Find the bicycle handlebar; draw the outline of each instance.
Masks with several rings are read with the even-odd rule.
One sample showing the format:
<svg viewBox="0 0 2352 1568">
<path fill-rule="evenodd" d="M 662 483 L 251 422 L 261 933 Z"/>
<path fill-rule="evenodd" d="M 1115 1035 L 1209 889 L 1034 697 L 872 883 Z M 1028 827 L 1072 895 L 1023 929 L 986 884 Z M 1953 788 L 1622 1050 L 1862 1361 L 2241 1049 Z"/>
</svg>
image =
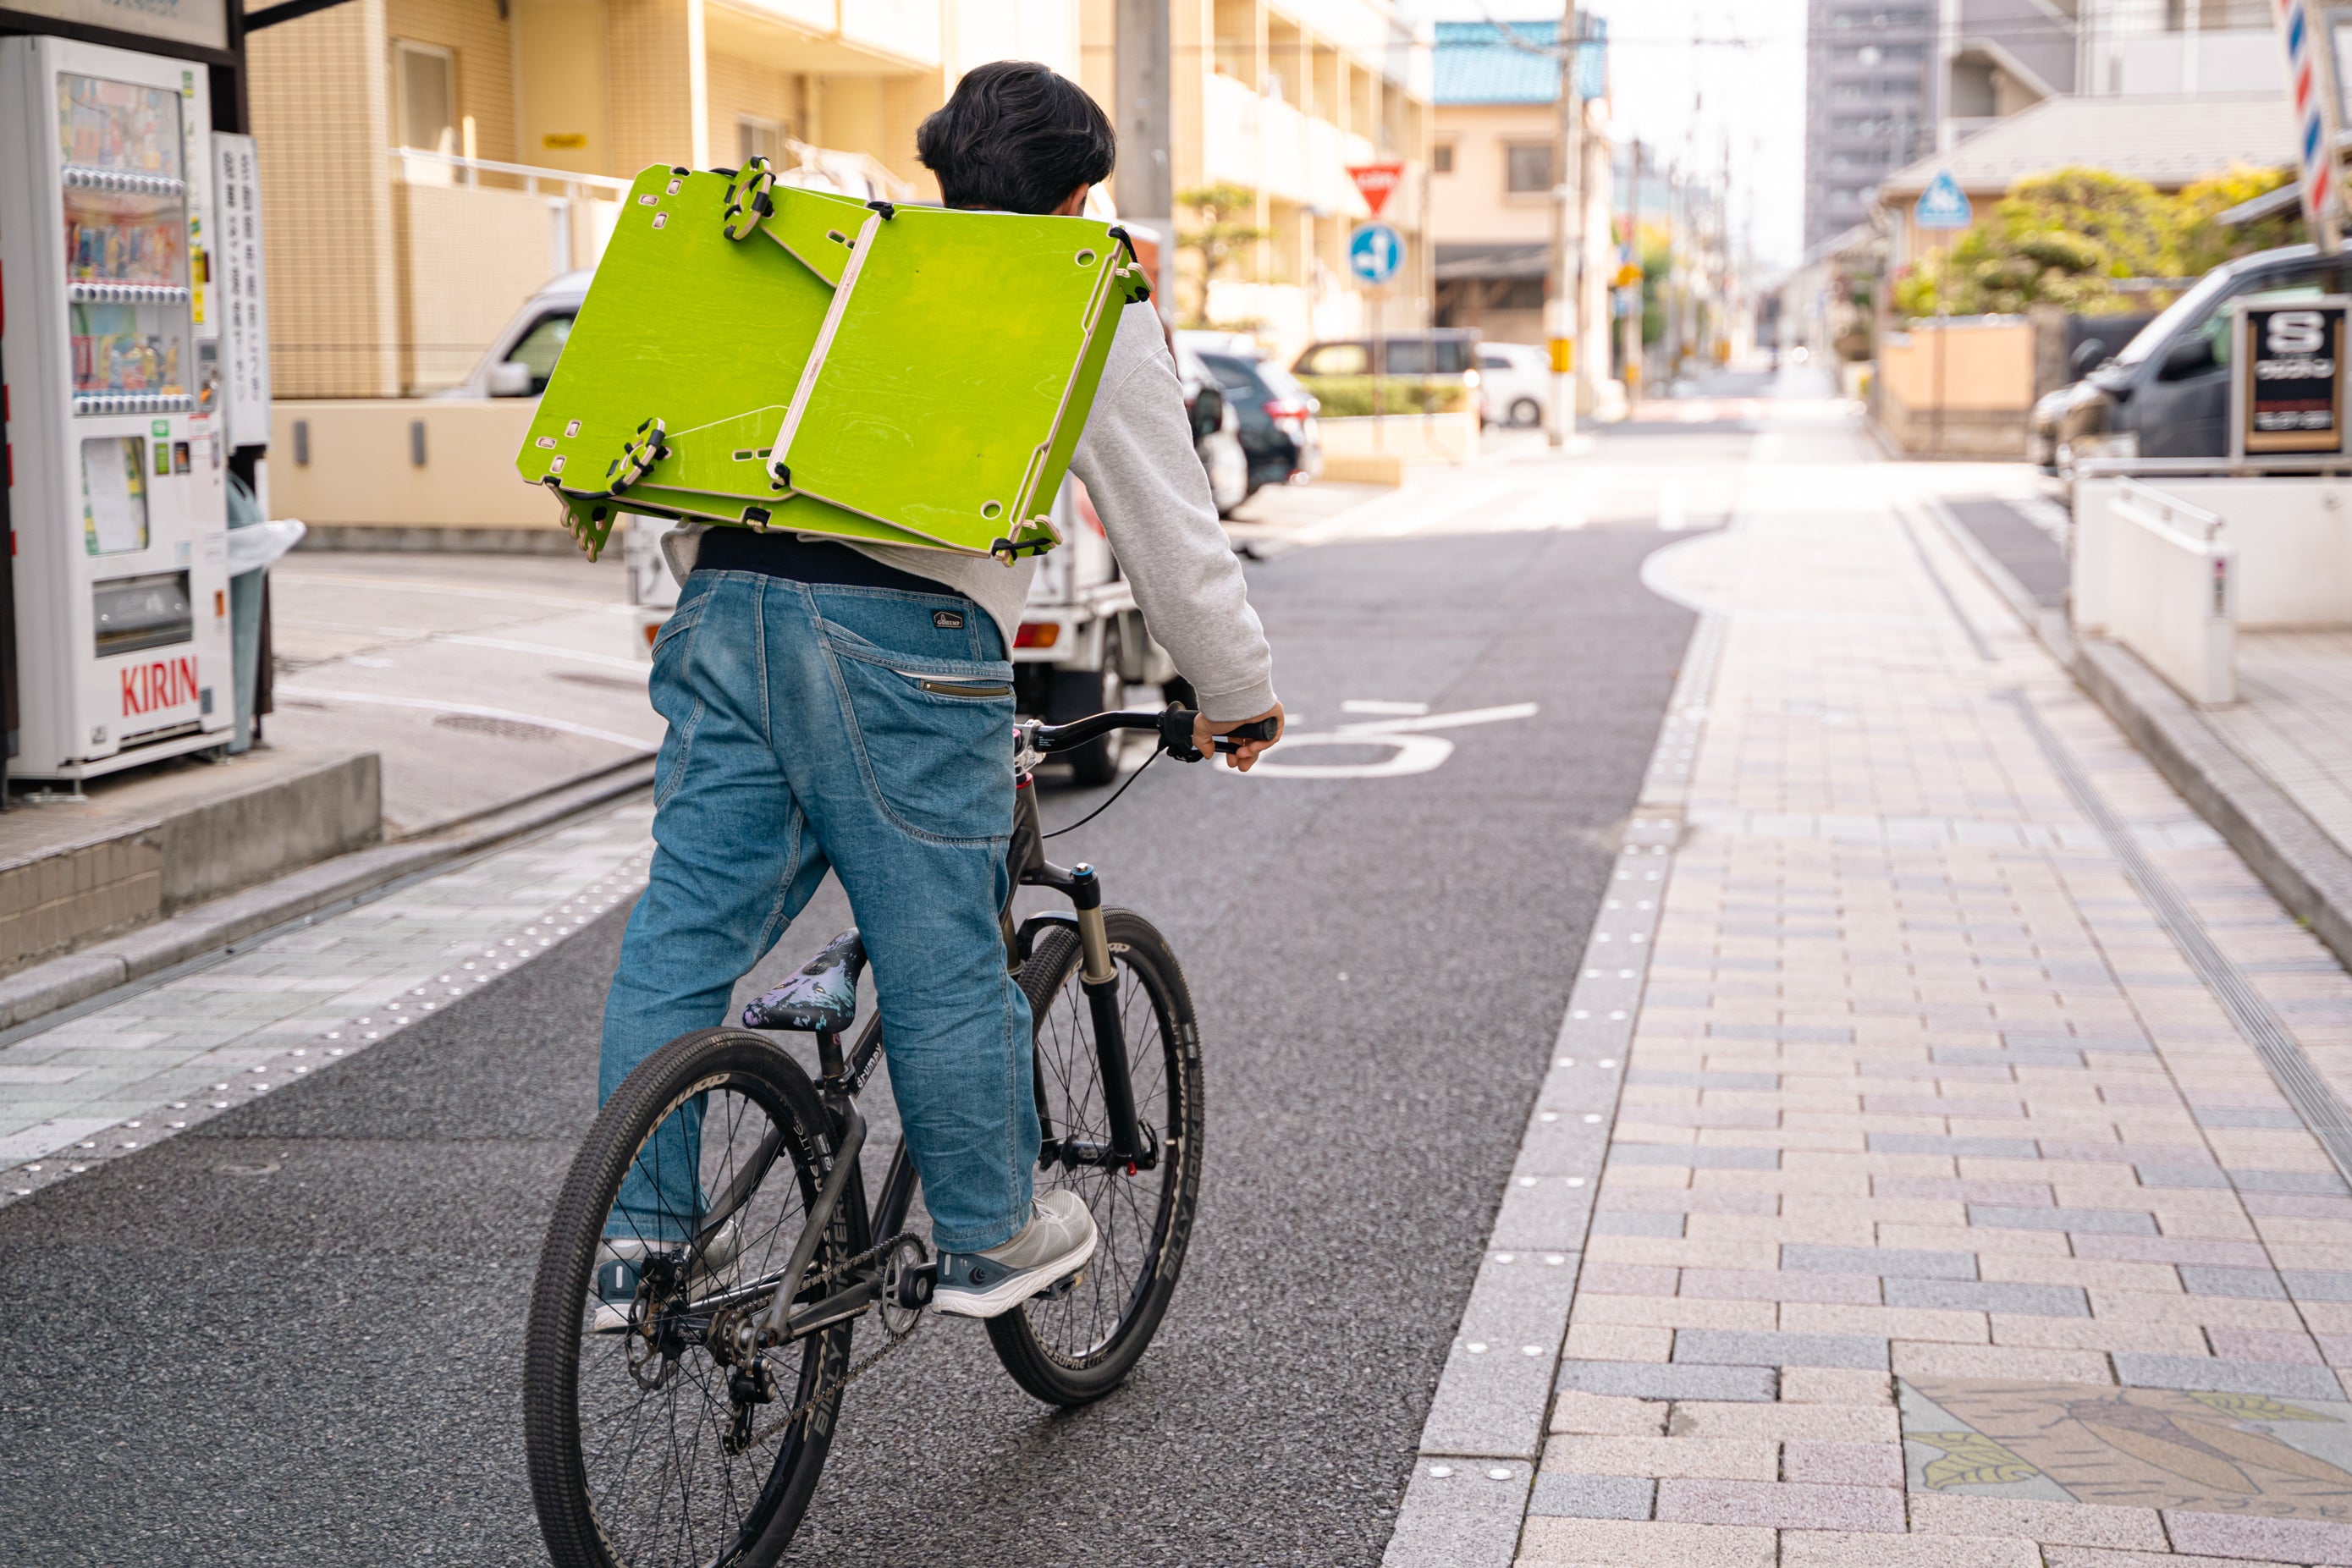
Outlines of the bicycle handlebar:
<svg viewBox="0 0 2352 1568">
<path fill-rule="evenodd" d="M 1163 710 L 1125 710 L 1097 714 L 1060 726 L 1035 725 L 1028 738 L 1041 756 L 1075 749 L 1114 731 L 1139 730 L 1158 733 L 1165 747 L 1181 761 L 1198 761 L 1203 756 L 1193 747 L 1192 737 L 1197 712 L 1172 705 Z M 1238 727 L 1215 738 L 1214 750 L 1230 754 L 1244 741 L 1272 741 L 1278 732 L 1278 720 L 1268 718 Z"/>
</svg>

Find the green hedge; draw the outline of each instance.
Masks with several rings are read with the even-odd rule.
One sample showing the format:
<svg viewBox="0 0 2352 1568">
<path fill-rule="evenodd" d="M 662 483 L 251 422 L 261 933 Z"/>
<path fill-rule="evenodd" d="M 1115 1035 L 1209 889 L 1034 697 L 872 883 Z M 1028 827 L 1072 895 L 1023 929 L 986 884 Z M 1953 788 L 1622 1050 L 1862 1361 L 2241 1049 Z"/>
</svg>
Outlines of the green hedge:
<svg viewBox="0 0 2352 1568">
<path fill-rule="evenodd" d="M 1320 403 L 1320 417 L 1332 418 L 1371 415 L 1375 413 L 1374 392 L 1377 387 L 1381 393 L 1382 412 L 1393 414 L 1473 412 L 1475 404 L 1471 389 L 1459 380 L 1398 376 L 1377 377 L 1368 376 L 1302 376 L 1297 379 Z"/>
</svg>

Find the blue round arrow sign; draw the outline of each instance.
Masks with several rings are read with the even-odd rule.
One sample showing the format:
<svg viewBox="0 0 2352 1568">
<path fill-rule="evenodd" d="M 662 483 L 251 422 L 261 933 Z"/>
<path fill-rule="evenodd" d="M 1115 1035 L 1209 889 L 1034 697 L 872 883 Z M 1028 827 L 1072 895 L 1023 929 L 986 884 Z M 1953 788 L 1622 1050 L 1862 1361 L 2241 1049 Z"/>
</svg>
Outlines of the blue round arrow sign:
<svg viewBox="0 0 2352 1568">
<path fill-rule="evenodd" d="M 1376 286 L 1387 284 L 1399 270 L 1403 257 L 1403 244 L 1397 230 L 1386 223 L 1373 222 L 1358 225 L 1351 233 L 1348 247 L 1349 269 L 1363 282 Z"/>
</svg>

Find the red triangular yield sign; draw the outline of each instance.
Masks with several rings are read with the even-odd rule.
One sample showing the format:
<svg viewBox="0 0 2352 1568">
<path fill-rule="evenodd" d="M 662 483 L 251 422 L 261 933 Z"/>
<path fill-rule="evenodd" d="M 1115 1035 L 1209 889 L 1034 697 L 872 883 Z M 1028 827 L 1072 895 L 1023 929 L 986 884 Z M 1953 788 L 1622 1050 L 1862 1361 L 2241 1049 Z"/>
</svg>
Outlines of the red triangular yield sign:
<svg viewBox="0 0 2352 1568">
<path fill-rule="evenodd" d="M 1403 167 L 1402 162 L 1391 162 L 1349 167 L 1347 171 L 1374 217 L 1378 216 L 1387 200 L 1400 183 Z"/>
</svg>

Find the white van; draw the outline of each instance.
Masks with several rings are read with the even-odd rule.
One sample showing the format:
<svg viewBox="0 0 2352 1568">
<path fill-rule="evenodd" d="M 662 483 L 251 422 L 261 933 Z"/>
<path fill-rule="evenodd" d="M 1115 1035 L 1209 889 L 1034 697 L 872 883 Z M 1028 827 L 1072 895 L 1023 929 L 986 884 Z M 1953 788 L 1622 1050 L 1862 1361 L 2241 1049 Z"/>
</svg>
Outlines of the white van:
<svg viewBox="0 0 2352 1568">
<path fill-rule="evenodd" d="M 1531 428 L 1542 424 L 1551 392 L 1552 373 L 1546 350 L 1538 346 L 1482 340 L 1478 352 L 1484 423 Z"/>
</svg>

